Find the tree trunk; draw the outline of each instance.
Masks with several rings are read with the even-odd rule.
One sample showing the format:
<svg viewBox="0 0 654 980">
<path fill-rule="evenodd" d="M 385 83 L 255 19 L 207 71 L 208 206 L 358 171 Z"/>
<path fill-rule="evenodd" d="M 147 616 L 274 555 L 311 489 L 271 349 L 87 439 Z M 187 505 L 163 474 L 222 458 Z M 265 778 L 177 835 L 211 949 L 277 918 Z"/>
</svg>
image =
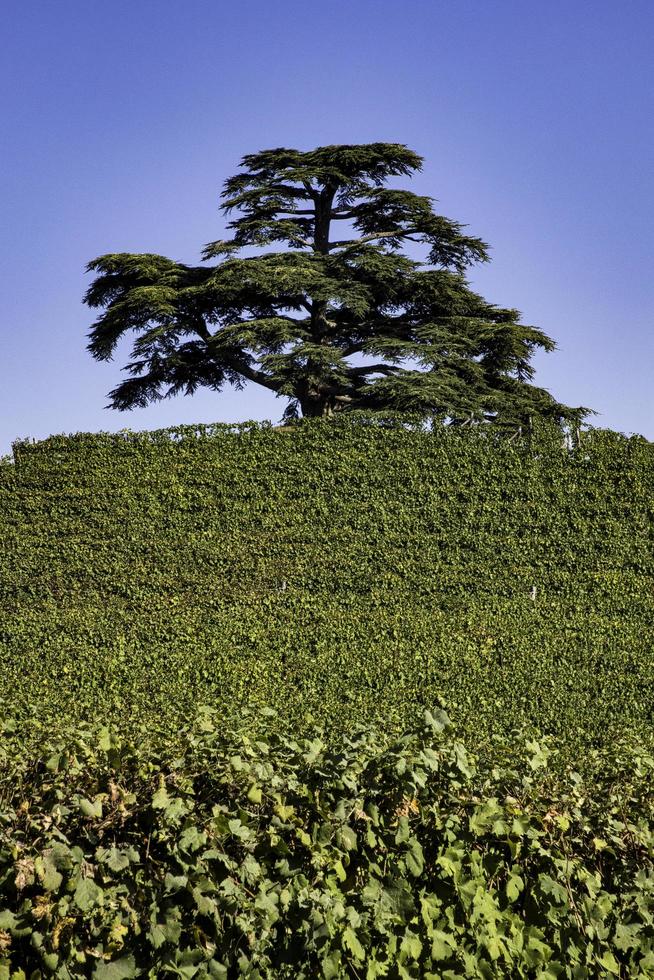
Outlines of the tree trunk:
<svg viewBox="0 0 654 980">
<path fill-rule="evenodd" d="M 315 253 L 329 256 L 329 240 L 331 216 L 331 209 L 336 189 L 328 185 L 314 197 L 314 236 L 313 249 Z M 305 390 L 297 395 L 303 417 L 314 418 L 331 416 L 337 407 L 333 395 L 323 394 L 311 388 L 310 383 L 303 386 Z M 328 307 L 327 301 L 313 300 L 310 305 L 311 334 L 313 342 L 319 344 L 324 343 L 324 336 L 328 329 L 327 311 Z M 310 358 L 306 365 L 309 375 L 313 372 L 314 366 Z"/>
<path fill-rule="evenodd" d="M 299 399 L 302 416 L 306 418 L 330 417 L 337 409 L 333 397 L 329 395 L 317 395 Z"/>
</svg>

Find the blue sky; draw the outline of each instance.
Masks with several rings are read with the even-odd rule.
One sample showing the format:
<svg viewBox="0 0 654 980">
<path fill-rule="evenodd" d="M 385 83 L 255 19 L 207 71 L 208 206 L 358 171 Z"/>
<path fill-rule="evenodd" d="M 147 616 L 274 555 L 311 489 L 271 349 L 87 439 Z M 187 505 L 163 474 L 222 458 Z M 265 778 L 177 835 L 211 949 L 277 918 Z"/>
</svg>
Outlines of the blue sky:
<svg viewBox="0 0 654 980">
<path fill-rule="evenodd" d="M 230 4 L 214 0 L 115 0 L 111 3 L 22 1 L 4 7 L 0 177 L 2 290 L 0 298 L 0 455 L 16 437 L 40 438 L 58 432 L 156 428 L 181 423 L 280 417 L 284 404 L 266 391 L 202 392 L 126 413 L 105 410 L 107 392 L 118 382 L 131 345 L 123 344 L 112 364 L 94 362 L 85 350 L 92 313 L 80 301 L 88 283 L 83 267 L 94 256 L 111 251 L 152 251 L 196 263 L 202 244 L 221 236 L 224 222 L 217 206 L 223 179 L 235 172 L 241 155 L 281 144 L 306 149 L 322 144 L 383 141 L 404 142 L 425 157 L 424 171 L 407 186 L 438 198 L 438 211 L 462 222 L 492 245 L 492 263 L 472 272 L 472 283 L 488 300 L 521 309 L 525 322 L 537 325 L 557 341 L 559 351 L 536 358 L 537 382 L 568 404 L 586 404 L 600 412 L 593 424 L 654 437 L 654 398 L 650 381 L 654 359 L 654 209 L 652 191 L 654 85 L 650 68 L 654 10 L 649 0 L 615 2 L 568 0 L 327 0 L 257 0 Z"/>
</svg>

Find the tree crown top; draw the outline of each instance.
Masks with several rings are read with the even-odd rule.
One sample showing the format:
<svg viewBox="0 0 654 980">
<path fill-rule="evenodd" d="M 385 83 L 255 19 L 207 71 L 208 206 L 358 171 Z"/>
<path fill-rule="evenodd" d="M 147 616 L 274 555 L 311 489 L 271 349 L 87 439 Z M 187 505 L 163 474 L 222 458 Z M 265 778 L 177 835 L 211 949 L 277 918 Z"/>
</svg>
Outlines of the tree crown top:
<svg viewBox="0 0 654 980">
<path fill-rule="evenodd" d="M 287 148 L 268 149 L 241 158 L 243 172 L 229 178 L 224 183 L 222 210 L 227 214 L 237 211 L 237 216 L 227 224 L 233 238 L 208 243 L 203 252 L 204 260 L 233 254 L 244 246 L 266 246 L 278 241 L 293 249 L 307 249 L 325 254 L 344 248 L 350 253 L 372 243 L 379 251 L 396 252 L 406 240 L 429 245 L 429 262 L 461 272 L 467 267 L 488 258 L 487 246 L 482 240 L 465 234 L 463 225 L 434 213 L 434 199 L 405 190 L 384 186 L 389 177 L 407 175 L 422 168 L 422 157 L 402 143 L 378 143 L 329 145 L 305 152 Z M 349 222 L 359 237 L 329 240 L 329 224 L 333 222 Z"/>
<path fill-rule="evenodd" d="M 323 187 L 330 186 L 337 188 L 368 181 L 379 187 L 388 177 L 408 174 L 421 169 L 423 158 L 403 144 L 378 142 L 367 144 L 328 145 L 304 152 L 296 149 L 280 147 L 246 155 L 242 158 L 240 166 L 247 172 L 233 176 L 226 181 L 223 196 L 228 198 L 250 187 L 257 187 L 275 180 L 305 185 L 312 180 Z"/>
</svg>

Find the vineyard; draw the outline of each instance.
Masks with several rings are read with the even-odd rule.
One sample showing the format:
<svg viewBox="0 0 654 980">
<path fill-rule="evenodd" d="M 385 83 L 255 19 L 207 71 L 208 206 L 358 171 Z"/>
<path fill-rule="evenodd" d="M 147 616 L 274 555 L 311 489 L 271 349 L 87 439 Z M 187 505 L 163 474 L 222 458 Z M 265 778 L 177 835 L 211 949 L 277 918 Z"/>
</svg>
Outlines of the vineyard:
<svg viewBox="0 0 654 980">
<path fill-rule="evenodd" d="M 278 428 L 263 424 L 181 427 L 157 432 L 58 436 L 39 443 L 19 442 L 0 466 L 0 726 L 0 978 L 177 976 L 188 977 L 654 977 L 654 445 L 641 438 L 591 429 L 572 446 L 547 429 L 511 441 L 482 432 L 355 418 Z"/>
<path fill-rule="evenodd" d="M 597 745 L 625 726 L 650 729 L 654 708 L 654 446 L 607 432 L 588 432 L 580 450 L 565 450 L 559 436 L 543 437 L 537 450 L 449 430 L 427 432 L 345 423 L 309 423 L 291 432 L 253 425 L 134 434 L 60 437 L 15 447 L 15 465 L 4 465 L 0 504 L 2 530 L 0 665 L 8 707 L 14 717 L 110 721 L 173 730 L 197 703 L 218 703 L 226 710 L 247 704 L 273 707 L 297 725 L 306 713 L 338 729 L 369 720 L 387 727 L 410 725 L 438 696 L 446 699 L 455 722 L 471 734 L 509 732 L 519 724 Z"/>
</svg>

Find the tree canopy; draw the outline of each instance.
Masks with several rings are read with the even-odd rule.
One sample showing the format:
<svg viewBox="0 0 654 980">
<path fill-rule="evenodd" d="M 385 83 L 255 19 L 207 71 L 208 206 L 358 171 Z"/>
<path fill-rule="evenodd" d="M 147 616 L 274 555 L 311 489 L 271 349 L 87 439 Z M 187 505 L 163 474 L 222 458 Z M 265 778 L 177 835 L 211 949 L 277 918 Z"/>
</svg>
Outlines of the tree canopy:
<svg viewBox="0 0 654 980">
<path fill-rule="evenodd" d="M 421 170 L 422 158 L 402 144 L 324 145 L 309 152 L 280 148 L 243 156 L 240 172 L 225 181 L 222 205 L 230 237 L 205 245 L 200 266 L 187 265 L 156 254 L 105 254 L 90 262 L 87 269 L 97 274 L 84 299 L 88 306 L 103 309 L 89 333 L 88 351 L 98 360 L 110 360 L 120 339 L 131 330 L 136 333 L 126 379 L 110 392 L 110 408 L 126 410 L 181 393 L 192 394 L 202 385 L 219 392 L 226 385 L 259 384 L 288 400 L 285 416 L 322 416 L 355 409 L 403 411 L 438 416 L 449 422 L 484 421 L 514 425 L 536 416 L 577 423 L 589 410 L 565 406 L 534 384 L 531 360 L 536 349 L 553 350 L 556 343 L 538 328 L 521 323 L 518 311 L 491 304 L 469 288 L 465 270 L 475 263 L 488 261 L 488 247 L 481 239 L 466 234 L 464 225 L 435 213 L 433 198 L 388 186 L 389 180 Z M 422 261 L 403 254 L 408 242 L 426 250 Z"/>
</svg>

